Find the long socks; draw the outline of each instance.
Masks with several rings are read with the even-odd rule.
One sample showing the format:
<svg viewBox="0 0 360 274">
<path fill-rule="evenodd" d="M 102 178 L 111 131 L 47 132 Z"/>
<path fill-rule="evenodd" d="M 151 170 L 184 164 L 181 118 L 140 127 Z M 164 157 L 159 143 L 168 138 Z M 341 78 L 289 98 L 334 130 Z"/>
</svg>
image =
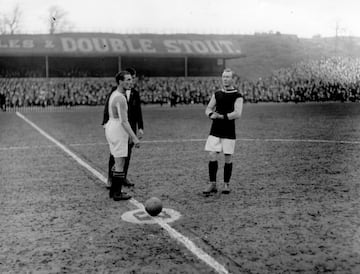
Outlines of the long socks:
<svg viewBox="0 0 360 274">
<path fill-rule="evenodd" d="M 218 161 L 209 161 L 208 168 L 209 166 L 209 176 L 210 182 L 216 182 L 217 173 L 218 167 Z"/>
<path fill-rule="evenodd" d="M 225 183 L 229 183 L 230 181 L 230 180 L 232 173 L 232 167 L 233 167 L 232 163 L 225 163 L 224 168 L 224 181 Z"/>
<path fill-rule="evenodd" d="M 122 189 L 122 186 L 124 182 L 125 178 L 125 173 L 123 172 L 116 171 L 112 171 L 112 183 L 110 189 L 110 197 L 111 197 L 116 193 L 120 193 Z"/>
</svg>

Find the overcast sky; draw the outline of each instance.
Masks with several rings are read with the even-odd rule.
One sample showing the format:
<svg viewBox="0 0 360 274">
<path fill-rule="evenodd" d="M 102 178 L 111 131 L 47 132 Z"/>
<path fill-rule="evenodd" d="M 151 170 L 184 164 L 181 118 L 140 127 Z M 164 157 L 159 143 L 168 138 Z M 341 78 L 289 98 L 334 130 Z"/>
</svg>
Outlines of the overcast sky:
<svg viewBox="0 0 360 274">
<path fill-rule="evenodd" d="M 96 32 L 136 33 L 198 33 L 251 34 L 258 32 L 278 31 L 288 34 L 295 34 L 301 37 L 311 37 L 317 34 L 324 36 L 334 36 L 338 25 L 338 35 L 345 35 L 360 36 L 360 0 L 354 0 L 126 0 L 0 0 L 0 14 L 10 14 L 17 3 L 22 13 L 21 30 L 27 33 L 47 33 L 47 24 L 46 20 L 50 6 L 55 5 L 67 12 L 67 20 L 73 24 L 73 31 Z"/>
</svg>

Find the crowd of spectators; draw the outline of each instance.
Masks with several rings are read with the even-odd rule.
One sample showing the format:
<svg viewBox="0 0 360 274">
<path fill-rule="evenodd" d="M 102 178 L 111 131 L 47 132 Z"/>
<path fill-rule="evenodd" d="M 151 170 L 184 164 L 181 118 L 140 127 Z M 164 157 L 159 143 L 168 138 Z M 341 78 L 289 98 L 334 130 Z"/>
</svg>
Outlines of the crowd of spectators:
<svg viewBox="0 0 360 274">
<path fill-rule="evenodd" d="M 360 100 L 360 59 L 338 57 L 336 58 L 326 58 L 319 60 L 312 60 L 298 63 L 291 67 L 278 70 L 273 72 L 271 76 L 265 79 L 260 79 L 254 83 L 243 82 L 241 86 L 244 93 L 248 100 L 253 101 L 273 101 L 277 102 L 286 101 L 302 102 L 311 101 L 353 101 Z"/>
<path fill-rule="evenodd" d="M 113 83 L 110 79 L 107 80 L 100 78 L 21 78 L 0 78 L 0 89 L 2 89 L 6 96 L 6 103 L 8 107 L 39 106 L 64 106 L 87 105 L 95 105 L 104 104 L 105 98 L 107 94 L 110 90 Z"/>
<path fill-rule="evenodd" d="M 245 102 L 296 102 L 319 101 L 360 101 L 360 59 L 336 57 L 298 63 L 291 67 L 277 70 L 268 77 L 259 79 L 255 81 L 250 81 L 237 76 L 236 85 L 244 96 Z M 45 106 L 49 105 L 58 106 L 97 105 L 104 104 L 106 96 L 115 84 L 114 79 L 110 78 L 12 78 L 0 78 L 0 93 L 6 94 L 6 106 L 11 107 L 34 106 Z M 213 92 L 221 88 L 221 77 L 178 77 L 150 78 L 142 77 L 138 82 L 138 89 L 140 93 L 141 99 L 144 104 L 169 104 L 173 105 L 180 104 L 206 104 L 210 98 Z"/>
</svg>

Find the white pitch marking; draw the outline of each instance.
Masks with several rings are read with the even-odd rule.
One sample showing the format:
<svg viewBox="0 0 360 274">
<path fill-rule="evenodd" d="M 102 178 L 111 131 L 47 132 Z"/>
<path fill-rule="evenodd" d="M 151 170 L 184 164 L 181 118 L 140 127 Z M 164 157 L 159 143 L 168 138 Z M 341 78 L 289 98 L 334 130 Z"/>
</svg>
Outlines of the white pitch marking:
<svg viewBox="0 0 360 274">
<path fill-rule="evenodd" d="M 282 143 L 286 142 L 311 143 L 320 143 L 341 144 L 345 144 L 356 145 L 360 144 L 360 141 L 352 140 L 354 141 L 336 140 L 312 139 L 281 139 L 273 138 L 275 139 L 266 138 L 268 139 L 254 138 L 239 138 L 235 141 L 242 142 L 275 142 Z M 145 144 L 170 143 L 174 143 L 195 142 L 205 142 L 207 139 L 176 139 L 170 140 L 143 140 L 140 142 Z M 39 146 L 18 146 L 4 147 L 0 147 L 0 150 L 17 150 L 32 149 L 45 148 L 43 147 L 51 148 L 57 146 L 49 145 L 43 145 Z M 104 142 L 97 142 L 95 143 L 79 143 L 67 144 L 71 147 L 80 146 L 95 146 L 108 145 Z"/>
<path fill-rule="evenodd" d="M 236 139 L 236 141 L 241 142 L 243 141 L 248 142 L 287 142 L 314 143 L 322 143 L 345 144 L 360 144 L 360 141 L 355 140 L 351 141 L 337 140 L 312 139 L 288 139 L 274 138 L 272 139 L 268 138 L 264 139 L 258 138 L 240 138 Z M 153 144 L 160 143 L 172 143 L 195 142 L 204 142 L 207 140 L 205 139 L 169 139 L 167 140 L 141 140 L 140 143 L 145 143 L 143 144 L 150 143 L 148 144 L 155 143 Z M 73 144 L 69 144 L 69 146 L 90 146 L 103 145 L 107 145 L 107 143 L 101 142 L 97 142 L 99 143 L 95 143 Z"/>
<path fill-rule="evenodd" d="M 0 147 L 0 150 L 19 150 L 34 149 L 49 148 L 53 148 L 57 146 L 51 145 L 41 145 L 39 146 L 16 146 L 4 147 Z"/>
<path fill-rule="evenodd" d="M 164 222 L 159 218 L 153 218 L 157 221 L 155 222 L 170 234 L 169 235 L 181 243 L 200 259 L 215 270 L 218 273 L 223 274 L 227 274 L 229 273 L 224 266 L 219 263 L 213 258 L 206 253 L 200 248 L 195 245 L 192 241 L 180 233 Z M 42 134 L 45 137 L 54 143 L 70 156 L 82 166 L 89 170 L 90 172 L 104 183 L 107 184 L 107 179 L 100 173 L 80 158 L 65 146 L 40 128 L 35 124 L 24 116 L 18 112 L 15 113 L 21 118 Z M 134 205 L 141 209 L 144 209 L 144 205 L 133 198 L 128 200 Z"/>
<path fill-rule="evenodd" d="M 172 139 L 174 140 L 169 139 L 167 140 L 144 140 L 139 142 L 144 143 L 173 143 L 180 142 L 178 143 L 185 142 L 203 142 L 207 140 L 205 139 Z"/>
<path fill-rule="evenodd" d="M 258 138 L 237 138 L 236 141 L 242 142 L 240 141 L 259 142 L 292 142 L 313 143 L 325 143 L 346 144 L 360 144 L 360 141 L 355 141 L 357 140 L 351 141 L 334 140 L 312 139 L 286 139 L 274 138 L 272 139 L 268 138 L 264 139 Z M 173 140 L 155 140 L 141 141 L 141 143 L 167 143 L 186 142 L 203 142 L 207 140 L 205 139 L 175 139 Z"/>
<path fill-rule="evenodd" d="M 166 223 L 170 223 L 175 221 L 179 219 L 182 215 L 180 213 L 172 209 L 168 208 L 162 208 L 162 210 L 160 214 L 153 218 L 144 210 L 143 209 L 139 209 L 128 211 L 123 214 L 122 214 L 121 218 L 125 221 L 138 224 L 156 224 L 156 218 L 160 218 L 166 222 Z"/>
<path fill-rule="evenodd" d="M 311 143 L 325 143 L 344 144 L 360 144 L 360 141 L 355 141 L 357 140 L 352 141 L 334 140 L 314 139 L 279 139 L 275 138 L 271 139 L 260 139 L 244 138 L 240 138 L 242 139 L 237 139 L 237 141 L 251 141 L 251 142 L 255 141 L 264 142 L 292 142 Z"/>
</svg>

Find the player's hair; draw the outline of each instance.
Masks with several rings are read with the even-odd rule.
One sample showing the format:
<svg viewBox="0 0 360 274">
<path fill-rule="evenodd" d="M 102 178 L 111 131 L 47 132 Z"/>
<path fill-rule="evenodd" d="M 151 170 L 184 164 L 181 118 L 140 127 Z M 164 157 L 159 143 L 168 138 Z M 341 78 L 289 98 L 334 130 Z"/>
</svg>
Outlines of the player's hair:
<svg viewBox="0 0 360 274">
<path fill-rule="evenodd" d="M 132 77 L 136 76 L 136 70 L 134 68 L 131 67 L 124 69 L 130 73 Z"/>
<path fill-rule="evenodd" d="M 223 71 L 223 73 L 226 72 L 231 72 L 232 73 L 232 77 L 236 76 L 235 75 L 235 74 L 233 70 L 229 68 L 225 68 Z"/>
<path fill-rule="evenodd" d="M 115 77 L 115 79 L 118 86 L 120 82 L 120 81 L 124 81 L 125 77 L 125 75 L 131 75 L 131 73 L 125 70 L 126 71 L 121 71 L 116 74 Z"/>
</svg>

